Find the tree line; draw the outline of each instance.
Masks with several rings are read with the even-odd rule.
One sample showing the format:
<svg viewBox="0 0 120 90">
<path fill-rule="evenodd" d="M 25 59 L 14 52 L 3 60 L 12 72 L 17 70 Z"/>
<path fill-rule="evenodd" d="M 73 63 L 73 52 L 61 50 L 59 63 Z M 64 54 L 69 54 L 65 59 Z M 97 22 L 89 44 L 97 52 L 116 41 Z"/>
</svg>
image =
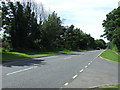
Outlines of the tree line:
<svg viewBox="0 0 120 90">
<path fill-rule="evenodd" d="M 109 46 L 111 47 L 109 48 L 114 48 L 112 47 L 116 46 L 120 52 L 120 7 L 119 7 L 115 9 L 111 11 L 111 12 L 106 15 L 106 20 L 103 21 L 103 24 L 102 24 L 105 30 L 104 29 L 104 34 L 101 36 L 107 38 L 110 42 Z"/>
<path fill-rule="evenodd" d="M 1 8 L 2 10 L 2 27 L 0 27 L 4 30 L 3 41 L 3 47 L 7 48 L 13 47 L 11 48 L 15 50 L 20 49 L 29 49 L 45 51 L 52 51 L 68 49 L 70 50 L 87 49 L 97 49 L 98 47 L 101 48 L 106 48 L 106 44 L 104 40 L 100 39 L 96 40 L 89 34 L 84 33 L 80 28 L 75 28 L 74 25 L 68 26 L 62 26 L 62 21 L 55 11 L 53 12 L 49 12 L 45 10 L 42 4 L 39 6 L 34 3 L 28 2 L 24 3 L 26 2 L 20 3 L 22 2 L 2 2 Z"/>
</svg>

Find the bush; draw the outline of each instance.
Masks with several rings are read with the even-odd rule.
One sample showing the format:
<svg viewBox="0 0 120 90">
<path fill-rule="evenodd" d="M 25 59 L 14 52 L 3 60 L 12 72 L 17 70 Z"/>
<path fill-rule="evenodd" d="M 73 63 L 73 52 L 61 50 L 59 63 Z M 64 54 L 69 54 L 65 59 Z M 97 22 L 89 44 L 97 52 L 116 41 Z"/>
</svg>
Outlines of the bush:
<svg viewBox="0 0 120 90">
<path fill-rule="evenodd" d="M 4 52 L 12 50 L 12 46 L 9 42 L 5 41 L 2 41 L 2 51 Z"/>
</svg>

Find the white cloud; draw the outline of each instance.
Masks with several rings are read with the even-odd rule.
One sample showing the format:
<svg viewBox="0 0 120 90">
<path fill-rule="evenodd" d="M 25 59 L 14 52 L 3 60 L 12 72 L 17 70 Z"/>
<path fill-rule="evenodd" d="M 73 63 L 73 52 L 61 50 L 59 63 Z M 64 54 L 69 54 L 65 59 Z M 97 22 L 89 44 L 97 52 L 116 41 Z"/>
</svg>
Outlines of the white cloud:
<svg viewBox="0 0 120 90">
<path fill-rule="evenodd" d="M 35 2 L 40 3 L 42 2 L 43 4 L 55 1 L 53 0 L 34 0 Z"/>
<path fill-rule="evenodd" d="M 115 8 L 119 7 L 118 6 L 118 1 L 120 0 L 98 0 L 100 1 L 96 0 L 52 0 L 52 2 L 44 5 L 47 7 L 47 6 L 49 7 L 53 10 L 55 10 L 61 18 L 65 18 L 67 20 L 65 21 L 64 22 L 65 26 L 66 24 L 69 25 L 73 24 L 77 27 L 80 27 L 84 32 L 89 33 L 95 38 L 97 39 L 101 37 L 99 36 L 102 35 L 104 30 L 103 31 L 102 25 L 102 21 L 106 18 L 106 14 L 107 14 Z"/>
</svg>

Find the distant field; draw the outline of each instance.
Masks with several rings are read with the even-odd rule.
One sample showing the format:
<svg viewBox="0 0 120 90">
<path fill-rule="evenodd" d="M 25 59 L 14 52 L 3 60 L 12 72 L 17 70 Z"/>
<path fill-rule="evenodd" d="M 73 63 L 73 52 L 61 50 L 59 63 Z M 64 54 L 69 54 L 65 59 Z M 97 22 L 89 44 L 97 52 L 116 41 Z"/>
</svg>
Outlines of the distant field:
<svg viewBox="0 0 120 90">
<path fill-rule="evenodd" d="M 100 55 L 100 56 L 106 59 L 108 59 L 116 62 L 120 62 L 120 56 L 111 50 L 109 49 L 105 51 Z"/>
<path fill-rule="evenodd" d="M 37 57 L 46 56 L 58 54 L 65 54 L 70 53 L 77 52 L 77 51 L 65 50 L 61 51 L 51 52 L 30 52 L 26 51 L 18 52 L 3 52 L 2 55 L 2 62 L 10 60 L 21 59 L 26 58 L 30 58 Z M 84 50 L 79 50 L 79 51 L 83 51 Z"/>
</svg>

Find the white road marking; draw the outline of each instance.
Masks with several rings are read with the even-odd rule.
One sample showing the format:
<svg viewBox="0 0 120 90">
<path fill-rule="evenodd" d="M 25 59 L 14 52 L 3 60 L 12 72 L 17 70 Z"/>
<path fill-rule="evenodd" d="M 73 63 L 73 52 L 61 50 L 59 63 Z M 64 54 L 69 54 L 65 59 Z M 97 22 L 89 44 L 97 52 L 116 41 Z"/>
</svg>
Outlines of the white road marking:
<svg viewBox="0 0 120 90">
<path fill-rule="evenodd" d="M 84 55 L 84 53 L 81 53 L 81 55 Z"/>
<path fill-rule="evenodd" d="M 96 57 L 98 57 L 106 50 L 104 50 Z"/>
<path fill-rule="evenodd" d="M 40 65 L 38 64 L 34 64 L 34 66 Z"/>
<path fill-rule="evenodd" d="M 102 54 L 105 50 L 103 50 L 98 56 L 94 58 L 92 62 Z"/>
<path fill-rule="evenodd" d="M 93 62 L 92 60 L 91 63 Z"/>
<path fill-rule="evenodd" d="M 88 63 L 89 66 L 91 63 Z"/>
<path fill-rule="evenodd" d="M 71 57 L 65 57 L 67 58 L 63 58 L 66 59 L 71 59 Z"/>
<path fill-rule="evenodd" d="M 86 69 L 88 66 L 85 66 Z"/>
<path fill-rule="evenodd" d="M 39 67 L 38 66 L 34 66 L 34 67 L 27 68 L 22 70 L 19 70 L 11 73 L 5 74 L 8 75 L 9 75 L 21 72 L 29 70 L 35 68 Z"/>
<path fill-rule="evenodd" d="M 80 72 L 83 72 L 83 69 L 81 69 Z"/>
<path fill-rule="evenodd" d="M 72 55 L 72 57 L 78 56 L 76 55 Z"/>
<path fill-rule="evenodd" d="M 49 56 L 47 57 L 42 57 L 45 58 L 54 58 L 59 56 Z"/>
<path fill-rule="evenodd" d="M 69 84 L 67 83 L 63 84 L 66 86 Z"/>
<path fill-rule="evenodd" d="M 73 80 L 74 79 L 79 75 L 75 74 L 77 75 L 73 76 Z"/>
<path fill-rule="evenodd" d="M 59 56 L 46 56 L 46 57 L 34 58 L 32 59 L 38 60 L 50 58 L 54 58 Z"/>
</svg>

